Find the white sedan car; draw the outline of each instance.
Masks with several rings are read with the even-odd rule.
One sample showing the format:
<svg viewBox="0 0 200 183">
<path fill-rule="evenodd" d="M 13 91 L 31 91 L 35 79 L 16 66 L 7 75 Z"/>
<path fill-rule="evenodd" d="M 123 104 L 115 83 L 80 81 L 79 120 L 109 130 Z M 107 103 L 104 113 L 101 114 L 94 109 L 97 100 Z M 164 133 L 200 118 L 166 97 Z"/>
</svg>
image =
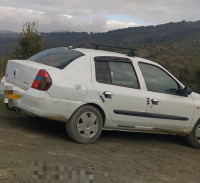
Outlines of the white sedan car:
<svg viewBox="0 0 200 183">
<path fill-rule="evenodd" d="M 85 49 L 53 48 L 35 55 L 27 60 L 9 60 L 7 66 L 5 75 L 1 81 L 1 91 L 4 91 L 5 101 L 16 101 L 15 107 L 24 111 L 30 114 L 45 118 L 61 121 L 66 123 L 66 129 L 70 137 L 74 140 L 80 143 L 91 143 L 97 140 L 103 129 L 158 133 L 166 133 L 186 136 L 187 141 L 194 147 L 200 149 L 200 95 L 191 91 L 160 65 L 151 61 L 137 57 L 133 57 L 122 54 L 105 51 Z"/>
</svg>

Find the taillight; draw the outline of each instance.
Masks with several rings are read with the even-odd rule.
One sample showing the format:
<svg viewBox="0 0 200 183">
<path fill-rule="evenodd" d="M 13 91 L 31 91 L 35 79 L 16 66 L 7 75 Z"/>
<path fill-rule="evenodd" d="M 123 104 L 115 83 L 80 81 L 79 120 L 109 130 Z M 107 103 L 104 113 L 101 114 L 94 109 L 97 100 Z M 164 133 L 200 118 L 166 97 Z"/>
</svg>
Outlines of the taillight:
<svg viewBox="0 0 200 183">
<path fill-rule="evenodd" d="M 46 70 L 39 70 L 39 71 L 32 85 L 32 88 L 39 90 L 46 91 L 50 88 L 52 84 L 52 80 L 49 74 Z"/>
</svg>

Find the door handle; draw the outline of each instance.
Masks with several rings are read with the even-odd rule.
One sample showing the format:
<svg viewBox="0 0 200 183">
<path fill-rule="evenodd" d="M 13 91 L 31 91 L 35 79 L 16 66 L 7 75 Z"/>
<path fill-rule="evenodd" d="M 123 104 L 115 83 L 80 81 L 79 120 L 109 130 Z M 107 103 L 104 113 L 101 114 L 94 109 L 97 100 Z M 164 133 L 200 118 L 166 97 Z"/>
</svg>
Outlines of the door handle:
<svg viewBox="0 0 200 183">
<path fill-rule="evenodd" d="M 106 99 L 107 98 L 112 99 L 112 95 L 114 95 L 110 92 L 107 91 L 103 92 L 103 93 Z"/>
<path fill-rule="evenodd" d="M 154 105 L 158 105 L 159 101 L 159 100 L 154 98 L 154 99 L 151 100 L 152 104 Z"/>
</svg>

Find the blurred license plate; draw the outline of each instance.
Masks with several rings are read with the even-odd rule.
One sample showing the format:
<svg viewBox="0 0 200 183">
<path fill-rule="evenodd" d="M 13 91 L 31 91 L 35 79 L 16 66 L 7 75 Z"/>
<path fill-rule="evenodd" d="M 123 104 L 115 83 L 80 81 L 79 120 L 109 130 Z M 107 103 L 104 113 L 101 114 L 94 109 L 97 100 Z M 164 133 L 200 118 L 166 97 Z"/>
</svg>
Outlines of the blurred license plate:
<svg viewBox="0 0 200 183">
<path fill-rule="evenodd" d="M 0 84 L 0 95 L 3 95 L 4 99 L 4 103 L 18 103 L 22 97 L 22 95 L 18 93 L 18 91 L 17 90 L 13 90 L 13 87 L 11 86 L 6 86 L 2 81 Z"/>
</svg>

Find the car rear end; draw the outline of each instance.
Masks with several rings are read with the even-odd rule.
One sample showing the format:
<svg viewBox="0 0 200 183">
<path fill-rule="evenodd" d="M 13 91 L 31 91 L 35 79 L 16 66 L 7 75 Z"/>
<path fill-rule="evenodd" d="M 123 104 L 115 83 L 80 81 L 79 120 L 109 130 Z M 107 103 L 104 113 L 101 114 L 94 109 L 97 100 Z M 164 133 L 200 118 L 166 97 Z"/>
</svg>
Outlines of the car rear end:
<svg viewBox="0 0 200 183">
<path fill-rule="evenodd" d="M 67 121 L 73 111 L 71 110 L 65 110 L 66 106 L 74 106 L 71 108 L 76 108 L 81 104 L 74 103 L 73 101 L 60 99 L 59 97 L 53 96 L 53 98 L 49 92 L 49 89 L 57 84 L 58 79 L 55 77 L 62 77 L 62 73 L 65 72 L 64 68 L 74 60 L 82 56 L 82 53 L 71 50 L 64 48 L 58 48 L 52 49 L 40 53 L 34 56 L 27 60 L 9 60 L 7 66 L 6 70 L 5 75 L 1 81 L 0 89 L 4 95 L 5 103 L 12 103 L 15 107 L 33 115 L 56 120 L 63 121 Z"/>
</svg>

